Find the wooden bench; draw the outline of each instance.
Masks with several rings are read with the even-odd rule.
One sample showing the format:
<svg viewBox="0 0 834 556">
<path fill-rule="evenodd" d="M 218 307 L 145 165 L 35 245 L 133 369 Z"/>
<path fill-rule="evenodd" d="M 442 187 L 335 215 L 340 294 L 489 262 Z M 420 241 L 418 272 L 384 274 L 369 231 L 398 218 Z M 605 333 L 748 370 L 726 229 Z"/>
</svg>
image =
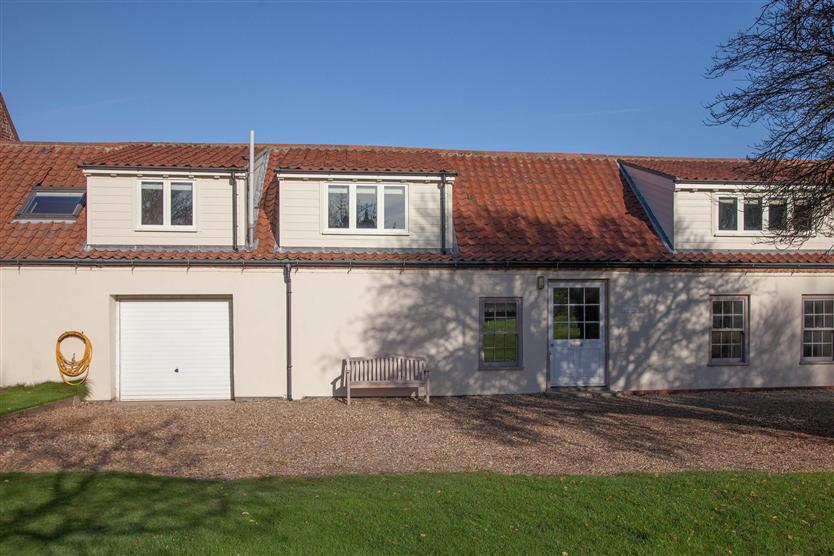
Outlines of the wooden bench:
<svg viewBox="0 0 834 556">
<path fill-rule="evenodd" d="M 429 372 L 425 357 L 395 356 L 377 357 L 352 357 L 344 360 L 344 378 L 347 394 L 347 404 L 351 404 L 351 389 L 356 387 L 365 388 L 416 388 L 418 397 L 422 386 L 424 390 L 426 403 L 430 403 Z"/>
</svg>

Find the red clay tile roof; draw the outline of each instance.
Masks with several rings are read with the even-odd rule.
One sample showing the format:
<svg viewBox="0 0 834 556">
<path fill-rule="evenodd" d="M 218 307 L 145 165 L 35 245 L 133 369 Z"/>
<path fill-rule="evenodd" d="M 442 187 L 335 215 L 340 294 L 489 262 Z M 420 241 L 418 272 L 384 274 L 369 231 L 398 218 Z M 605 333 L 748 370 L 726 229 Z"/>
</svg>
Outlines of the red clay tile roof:
<svg viewBox="0 0 834 556">
<path fill-rule="evenodd" d="M 606 156 L 484 152 L 368 147 L 261 145 L 260 149 L 270 149 L 270 160 L 256 226 L 257 248 L 251 251 L 160 249 L 90 249 L 85 246 L 86 213 L 83 209 L 75 223 L 22 223 L 13 220 L 33 185 L 85 187 L 86 181 L 78 165 L 83 161 L 111 165 L 151 165 L 161 167 L 187 167 L 224 168 L 245 166 L 247 145 L 104 144 L 40 143 L 0 143 L 0 260 L 80 259 L 95 260 L 221 260 L 394 261 L 518 263 L 598 262 L 717 263 L 735 264 L 758 263 L 834 263 L 833 255 L 813 252 L 669 252 L 654 231 L 646 214 L 619 172 L 615 158 Z M 407 252 L 281 252 L 275 248 L 278 183 L 274 173 L 280 169 L 427 172 L 448 171 L 458 173 L 454 185 L 454 222 L 458 251 L 454 254 Z"/>
<path fill-rule="evenodd" d="M 656 172 L 681 181 L 713 181 L 744 182 L 755 181 L 750 162 L 745 159 L 723 159 L 628 157 L 621 160 L 626 164 Z"/>
<path fill-rule="evenodd" d="M 82 165 L 89 166 L 116 167 L 142 167 L 191 168 L 200 169 L 204 168 L 221 169 L 245 168 L 248 164 L 248 146 L 244 145 L 184 144 L 163 143 L 157 144 L 150 143 L 146 144 L 130 144 L 117 149 L 113 149 L 82 161 Z"/>
</svg>

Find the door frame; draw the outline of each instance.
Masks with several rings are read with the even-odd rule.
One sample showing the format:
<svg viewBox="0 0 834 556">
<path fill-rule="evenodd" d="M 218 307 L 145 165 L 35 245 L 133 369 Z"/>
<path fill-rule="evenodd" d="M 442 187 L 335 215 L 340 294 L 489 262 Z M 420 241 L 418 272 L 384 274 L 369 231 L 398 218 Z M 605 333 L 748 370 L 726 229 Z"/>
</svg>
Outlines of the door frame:
<svg viewBox="0 0 834 556">
<path fill-rule="evenodd" d="M 604 302 L 604 337 L 603 346 L 604 352 L 603 365 L 604 384 L 600 388 L 610 388 L 609 356 L 610 352 L 610 279 L 578 279 L 552 278 L 547 280 L 547 290 L 546 301 L 547 305 L 546 354 L 546 381 L 547 389 L 556 388 L 571 388 L 552 384 L 551 380 L 552 358 L 550 343 L 553 330 L 553 314 L 552 291 L 554 287 L 561 287 L 597 285 L 603 288 Z"/>
<path fill-rule="evenodd" d="M 121 351 L 122 337 L 122 316 L 121 312 L 122 302 L 131 302 L 200 301 L 224 301 L 228 303 L 229 321 L 229 329 L 228 333 L 229 345 L 230 400 L 235 401 L 235 379 L 234 326 L 233 295 L 218 294 L 199 295 L 157 294 L 147 295 L 141 294 L 112 295 L 111 297 L 115 302 L 115 400 L 121 402 L 122 388 L 122 355 Z M 151 400 L 145 401 L 130 401 L 130 403 L 169 403 Z M 169 402 L 172 403 L 180 403 L 176 399 Z"/>
</svg>

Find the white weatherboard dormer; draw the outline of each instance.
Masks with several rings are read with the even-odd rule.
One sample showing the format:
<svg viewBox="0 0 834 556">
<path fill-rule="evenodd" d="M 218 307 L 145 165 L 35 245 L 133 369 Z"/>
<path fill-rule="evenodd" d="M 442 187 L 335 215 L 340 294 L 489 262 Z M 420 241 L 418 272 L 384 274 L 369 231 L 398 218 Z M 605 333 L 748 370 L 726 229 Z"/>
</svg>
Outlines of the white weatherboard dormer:
<svg viewBox="0 0 834 556">
<path fill-rule="evenodd" d="M 446 249 L 452 249 L 454 238 L 452 223 L 452 197 L 454 175 L 340 172 L 307 172 L 294 170 L 278 171 L 279 187 L 278 241 L 281 248 L 298 249 L 394 249 L 440 250 L 443 245 L 441 238 L 441 192 L 445 192 Z"/>
<path fill-rule="evenodd" d="M 804 205 L 789 199 L 765 198 L 763 188 L 759 194 L 757 184 L 677 179 L 631 165 L 626 162 L 622 167 L 635 191 L 648 210 L 655 226 L 665 238 L 670 247 L 676 250 L 735 250 L 740 251 L 785 249 L 774 244 L 771 238 L 791 222 L 802 227 Z M 790 247 L 797 250 L 826 250 L 834 246 L 834 238 L 821 234 L 807 225 L 796 230 L 808 236 L 802 244 Z"/>
<path fill-rule="evenodd" d="M 87 243 L 92 246 L 130 247 L 134 246 L 231 247 L 233 243 L 233 205 L 237 204 L 237 246 L 245 246 L 246 232 L 245 172 L 236 172 L 238 195 L 237 203 L 233 202 L 233 188 L 230 182 L 231 172 L 207 172 L 196 170 L 141 170 L 88 168 L 84 170 L 87 177 Z"/>
</svg>

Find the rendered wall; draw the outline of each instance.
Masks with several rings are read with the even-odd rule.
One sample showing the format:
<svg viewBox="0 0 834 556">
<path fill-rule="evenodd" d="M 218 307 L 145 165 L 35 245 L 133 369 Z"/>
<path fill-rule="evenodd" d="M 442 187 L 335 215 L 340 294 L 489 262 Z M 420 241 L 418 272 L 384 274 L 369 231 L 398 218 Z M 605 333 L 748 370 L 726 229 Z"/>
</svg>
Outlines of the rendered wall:
<svg viewBox="0 0 834 556">
<path fill-rule="evenodd" d="M 285 396 L 284 288 L 281 269 L 252 269 L 242 272 L 238 269 L 178 268 L 115 268 L 93 269 L 65 267 L 0 267 L 0 385 L 59 380 L 54 357 L 55 342 L 59 334 L 67 330 L 81 330 L 92 339 L 94 354 L 89 378 L 92 398 L 101 400 L 118 398 L 117 348 L 118 296 L 227 296 L 232 298 L 233 368 L 233 389 L 236 397 L 258 397 Z"/>
<path fill-rule="evenodd" d="M 293 272 L 293 397 L 342 395 L 341 364 L 342 357 L 396 353 L 428 355 L 433 372 L 432 391 L 438 395 L 539 392 L 547 388 L 547 290 L 536 289 L 536 277 L 541 274 L 549 280 L 604 279 L 608 282 L 609 382 L 614 390 L 650 390 L 834 385 L 834 364 L 800 365 L 801 295 L 834 294 L 834 273 L 599 272 L 471 271 L 432 270 L 302 269 Z M 79 329 L 91 336 L 95 350 L 91 378 L 94 399 L 117 398 L 117 329 L 119 296 L 209 295 L 233 298 L 233 352 L 235 397 L 285 396 L 285 290 L 280 269 L 171 269 L 3 267 L 0 271 L 0 385 L 58 379 L 54 358 L 54 342 L 60 332 Z M 523 371 L 478 371 L 478 297 L 523 297 Z M 709 366 L 708 353 L 710 294 L 749 294 L 750 364 L 742 366 Z"/>
</svg>

